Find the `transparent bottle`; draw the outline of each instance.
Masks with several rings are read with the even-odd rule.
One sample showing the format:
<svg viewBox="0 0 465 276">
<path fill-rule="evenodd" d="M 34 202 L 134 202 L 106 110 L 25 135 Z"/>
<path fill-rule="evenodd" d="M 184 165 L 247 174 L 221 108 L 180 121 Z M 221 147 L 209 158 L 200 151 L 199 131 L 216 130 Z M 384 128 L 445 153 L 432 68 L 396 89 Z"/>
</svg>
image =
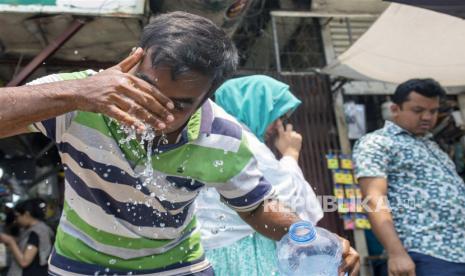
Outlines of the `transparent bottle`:
<svg viewBox="0 0 465 276">
<path fill-rule="evenodd" d="M 324 229 L 314 226 L 311 222 L 303 221 L 292 224 L 288 233 L 278 242 L 277 247 L 278 268 L 281 276 L 337 276 L 339 267 L 341 263 L 342 246 L 338 237 L 334 234 Z"/>
</svg>

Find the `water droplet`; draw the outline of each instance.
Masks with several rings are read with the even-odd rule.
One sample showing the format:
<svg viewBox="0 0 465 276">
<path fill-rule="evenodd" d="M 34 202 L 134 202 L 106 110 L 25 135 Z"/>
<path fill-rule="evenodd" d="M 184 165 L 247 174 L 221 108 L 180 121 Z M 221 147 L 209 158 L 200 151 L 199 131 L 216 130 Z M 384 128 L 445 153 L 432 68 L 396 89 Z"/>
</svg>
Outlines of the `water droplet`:
<svg viewBox="0 0 465 276">
<path fill-rule="evenodd" d="M 141 190 L 142 186 L 138 184 L 137 186 L 136 184 L 136 188 L 137 190 Z"/>
<path fill-rule="evenodd" d="M 106 178 L 109 176 L 108 173 L 104 173 L 103 176 Z"/>
<path fill-rule="evenodd" d="M 116 262 L 116 259 L 110 259 L 109 262 L 109 264 L 113 265 L 116 264 L 117 260 Z"/>
<path fill-rule="evenodd" d="M 213 166 L 215 167 L 219 167 L 223 166 L 223 160 L 216 160 L 214 161 L 213 162 Z"/>
<path fill-rule="evenodd" d="M 78 50 L 75 50 L 74 53 L 74 55 L 78 55 L 79 51 L 78 53 Z"/>
</svg>

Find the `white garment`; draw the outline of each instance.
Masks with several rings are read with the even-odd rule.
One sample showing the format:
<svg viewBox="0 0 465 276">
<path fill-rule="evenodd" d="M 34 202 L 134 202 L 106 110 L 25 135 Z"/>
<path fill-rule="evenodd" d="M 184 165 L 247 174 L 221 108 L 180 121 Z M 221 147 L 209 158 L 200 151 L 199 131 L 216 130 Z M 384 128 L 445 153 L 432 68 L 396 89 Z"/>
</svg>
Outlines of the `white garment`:
<svg viewBox="0 0 465 276">
<path fill-rule="evenodd" d="M 291 157 L 286 156 L 278 161 L 268 147 L 256 139 L 248 139 L 252 148 L 257 149 L 256 154 L 256 158 L 258 162 L 258 167 L 266 179 L 273 185 L 276 194 L 276 198 L 289 207 L 302 219 L 316 223 L 323 217 L 323 212 L 320 204 L 314 192 L 308 182 L 304 178 L 303 174 L 296 161 Z M 200 193 L 196 201 L 196 216 L 199 222 L 201 229 L 202 243 L 205 249 L 211 249 L 218 248 L 230 245 L 254 232 L 254 230 L 239 217 L 237 213 L 229 208 L 221 202 L 218 194 L 214 188 L 204 188 Z"/>
</svg>

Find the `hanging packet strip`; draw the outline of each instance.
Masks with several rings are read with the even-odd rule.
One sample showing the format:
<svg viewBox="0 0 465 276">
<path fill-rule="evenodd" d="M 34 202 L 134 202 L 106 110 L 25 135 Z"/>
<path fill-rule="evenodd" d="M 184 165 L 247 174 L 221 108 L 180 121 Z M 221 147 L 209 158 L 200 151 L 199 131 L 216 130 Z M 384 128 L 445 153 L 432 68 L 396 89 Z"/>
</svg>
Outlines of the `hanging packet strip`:
<svg viewBox="0 0 465 276">
<path fill-rule="evenodd" d="M 344 184 L 350 185 L 354 184 L 354 178 L 352 172 L 353 171 L 345 170 L 344 171 L 345 178 L 344 180 Z"/>
<path fill-rule="evenodd" d="M 346 204 L 348 207 L 349 212 L 354 213 L 356 212 L 356 200 L 354 199 L 345 199 L 346 203 Z"/>
<path fill-rule="evenodd" d="M 345 196 L 346 198 L 351 200 L 355 200 L 356 198 L 355 190 L 353 185 L 345 185 L 344 189 L 345 191 Z"/>
<path fill-rule="evenodd" d="M 345 214 L 341 217 L 343 218 L 344 228 L 346 230 L 354 230 L 355 228 L 355 222 L 351 214 Z"/>
<path fill-rule="evenodd" d="M 360 188 L 360 186 L 358 185 L 354 185 L 354 189 L 356 198 L 358 199 L 362 199 L 362 194 Z"/>
<path fill-rule="evenodd" d="M 349 185 L 354 184 L 354 178 L 351 171 L 347 170 L 334 170 L 333 173 L 333 177 L 334 183 L 338 184 L 342 184 Z"/>
<path fill-rule="evenodd" d="M 336 199 L 340 200 L 338 199 L 344 199 L 344 191 L 343 186 L 339 184 L 335 184 L 334 189 L 334 194 L 336 198 Z"/>
<path fill-rule="evenodd" d="M 345 178 L 345 176 L 344 176 L 342 171 L 340 170 L 335 170 L 331 171 L 333 172 L 333 180 L 335 184 L 344 184 Z"/>
<path fill-rule="evenodd" d="M 339 169 L 339 164 L 338 155 L 336 154 L 328 154 L 326 155 L 327 161 L 327 165 L 328 169 L 334 170 Z"/>
<path fill-rule="evenodd" d="M 344 199 L 337 201 L 338 211 L 340 214 L 344 214 L 349 213 L 349 209 L 348 202 Z"/>
<path fill-rule="evenodd" d="M 365 211 L 362 204 L 362 200 L 360 199 L 356 199 L 356 212 L 359 213 L 365 213 Z"/>
<path fill-rule="evenodd" d="M 351 170 L 353 169 L 353 163 L 350 155 L 340 155 L 340 159 L 341 167 L 342 169 Z"/>
<path fill-rule="evenodd" d="M 355 225 L 357 229 L 371 229 L 371 226 L 369 222 L 368 217 L 364 214 L 356 214 L 355 217 Z"/>
</svg>

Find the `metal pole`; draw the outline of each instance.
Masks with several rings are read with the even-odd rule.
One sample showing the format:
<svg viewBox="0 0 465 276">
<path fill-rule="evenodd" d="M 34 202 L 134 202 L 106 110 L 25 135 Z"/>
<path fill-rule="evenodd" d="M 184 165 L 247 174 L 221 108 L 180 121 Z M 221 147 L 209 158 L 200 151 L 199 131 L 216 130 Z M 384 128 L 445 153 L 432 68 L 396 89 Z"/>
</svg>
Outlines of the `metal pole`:
<svg viewBox="0 0 465 276">
<path fill-rule="evenodd" d="M 351 25 L 350 20 L 349 18 L 345 18 L 345 21 L 348 32 L 348 36 L 350 44 L 351 46 L 354 43 L 353 38 Z"/>
<path fill-rule="evenodd" d="M 18 75 L 7 84 L 8 87 L 17 86 L 23 83 L 46 59 L 52 55 L 76 33 L 86 22 L 82 19 L 75 19 L 69 27 L 45 48 L 29 63 L 24 67 Z"/>
<path fill-rule="evenodd" d="M 272 16 L 271 19 L 273 34 L 273 40 L 275 52 L 276 64 L 277 69 L 278 73 L 281 73 L 282 69 L 281 66 L 280 57 L 280 53 L 278 37 L 275 18 L 276 17 Z"/>
</svg>

